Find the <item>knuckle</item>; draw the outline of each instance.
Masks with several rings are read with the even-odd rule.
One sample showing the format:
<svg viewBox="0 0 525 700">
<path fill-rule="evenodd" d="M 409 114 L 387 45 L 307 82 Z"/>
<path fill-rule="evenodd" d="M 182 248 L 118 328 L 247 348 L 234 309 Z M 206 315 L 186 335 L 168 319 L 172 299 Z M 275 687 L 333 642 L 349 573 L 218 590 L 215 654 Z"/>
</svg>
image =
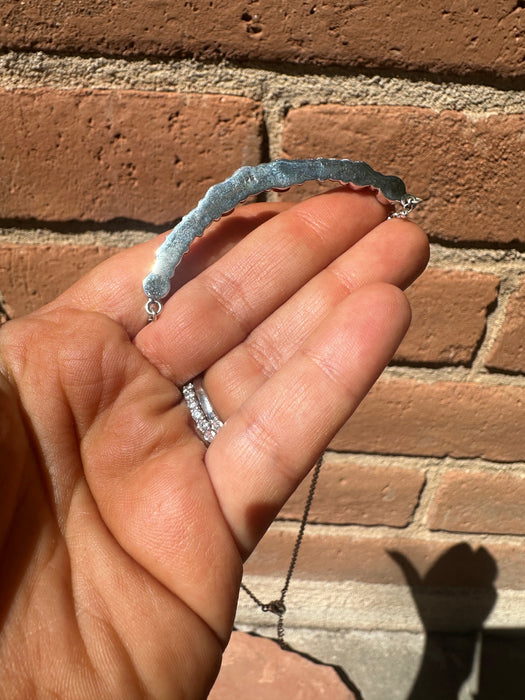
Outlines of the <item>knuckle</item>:
<svg viewBox="0 0 525 700">
<path fill-rule="evenodd" d="M 215 306 L 238 326 L 246 336 L 251 329 L 251 327 L 247 321 L 250 317 L 252 312 L 252 306 L 247 298 L 242 280 L 226 272 L 210 271 L 203 280 L 204 287 L 213 300 Z"/>
</svg>

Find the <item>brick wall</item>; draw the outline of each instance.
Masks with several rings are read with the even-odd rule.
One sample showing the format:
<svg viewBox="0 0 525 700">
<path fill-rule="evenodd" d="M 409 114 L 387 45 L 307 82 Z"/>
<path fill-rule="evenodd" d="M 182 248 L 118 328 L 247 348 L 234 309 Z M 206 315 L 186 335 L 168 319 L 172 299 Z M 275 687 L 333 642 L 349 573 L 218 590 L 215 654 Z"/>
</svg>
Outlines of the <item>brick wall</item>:
<svg viewBox="0 0 525 700">
<path fill-rule="evenodd" d="M 4 0 L 0 13 L 0 293 L 0 317 L 19 316 L 45 303 L 103 258 L 162 229 L 191 208 L 211 184 L 228 176 L 236 167 L 279 157 L 339 156 L 366 160 L 379 170 L 398 173 L 425 202 L 415 217 L 432 239 L 431 267 L 408 292 L 415 322 L 392 363 L 360 409 L 336 437 L 322 475 L 303 552 L 297 566 L 299 611 L 289 617 L 312 651 L 318 638 L 311 630 L 422 632 L 419 616 L 412 610 L 397 552 L 419 572 L 419 584 L 431 591 L 453 587 L 488 591 L 496 578 L 498 596 L 487 625 L 525 628 L 525 334 L 525 204 L 523 200 L 525 129 L 525 4 L 521 0 L 358 2 L 198 0 L 131 0 L 126 3 Z M 282 578 L 305 494 L 304 487 L 295 495 L 248 564 L 250 580 L 270 589 Z M 350 659 L 348 673 L 379 700 L 370 673 L 330 637 L 321 650 L 333 661 Z M 323 601 L 344 582 L 354 597 L 339 597 L 339 619 L 317 617 Z M 380 606 L 391 589 L 406 606 L 405 616 Z M 268 620 L 258 621 L 241 600 L 240 623 L 264 628 Z M 356 599 L 375 602 L 382 615 L 361 615 Z M 443 625 L 467 630 L 472 618 L 460 624 L 445 615 Z M 402 679 L 387 694 L 391 700 L 402 696 Z M 479 553 L 495 564 L 488 575 Z M 296 198 L 310 191 L 306 188 L 282 196 Z"/>
</svg>

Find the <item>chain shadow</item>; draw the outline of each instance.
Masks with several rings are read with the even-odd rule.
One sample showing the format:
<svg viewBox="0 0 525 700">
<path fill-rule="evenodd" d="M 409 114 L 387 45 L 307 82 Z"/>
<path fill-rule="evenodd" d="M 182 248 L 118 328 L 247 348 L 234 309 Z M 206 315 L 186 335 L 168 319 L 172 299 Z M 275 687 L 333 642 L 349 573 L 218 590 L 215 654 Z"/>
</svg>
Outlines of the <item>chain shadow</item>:
<svg viewBox="0 0 525 700">
<path fill-rule="evenodd" d="M 399 551 L 389 551 L 389 555 L 399 566 L 410 589 L 425 631 L 425 644 L 419 670 L 406 700 L 458 700 L 463 686 L 473 671 L 483 625 L 494 606 L 497 596 L 495 585 L 498 569 L 494 559 L 483 546 L 474 551 L 467 543 L 461 543 L 452 547 L 440 556 L 424 576 L 420 575 L 408 558 Z M 487 698 L 480 687 L 479 700 Z M 504 700 L 500 694 L 497 700 Z"/>
</svg>

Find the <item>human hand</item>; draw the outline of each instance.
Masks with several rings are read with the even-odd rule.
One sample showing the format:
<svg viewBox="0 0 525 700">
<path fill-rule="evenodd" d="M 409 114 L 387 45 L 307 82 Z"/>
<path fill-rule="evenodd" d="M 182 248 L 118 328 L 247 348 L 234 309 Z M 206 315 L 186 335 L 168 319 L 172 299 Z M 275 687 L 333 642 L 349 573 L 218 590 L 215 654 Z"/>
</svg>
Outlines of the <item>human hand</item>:
<svg viewBox="0 0 525 700">
<path fill-rule="evenodd" d="M 0 696 L 80 698 L 205 698 L 219 669 L 221 654 L 231 632 L 243 563 L 285 501 L 369 389 L 394 352 L 409 324 L 409 307 L 400 289 L 410 283 L 427 263 L 428 246 L 417 225 L 400 219 L 384 221 L 388 211 L 368 192 L 342 189 L 296 204 L 253 204 L 218 222 L 185 256 L 173 280 L 178 286 L 157 321 L 146 326 L 141 281 L 151 265 L 158 239 L 111 257 L 55 301 L 27 317 L 7 323 L 0 331 L 0 622 Z M 207 451 L 197 435 L 178 387 L 202 372 L 209 397 L 225 424 Z"/>
</svg>

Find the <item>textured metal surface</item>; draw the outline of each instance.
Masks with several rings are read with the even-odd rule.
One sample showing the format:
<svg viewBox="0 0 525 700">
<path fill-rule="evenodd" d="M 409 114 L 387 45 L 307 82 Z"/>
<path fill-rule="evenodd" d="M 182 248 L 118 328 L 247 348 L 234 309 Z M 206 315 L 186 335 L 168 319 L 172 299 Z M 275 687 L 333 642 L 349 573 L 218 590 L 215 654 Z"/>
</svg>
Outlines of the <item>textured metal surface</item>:
<svg viewBox="0 0 525 700">
<path fill-rule="evenodd" d="M 228 179 L 211 187 L 199 204 L 175 226 L 156 253 L 156 260 L 152 270 L 143 283 L 144 290 L 149 299 L 157 300 L 166 296 L 170 290 L 170 281 L 176 267 L 194 239 L 202 234 L 210 224 L 251 196 L 273 189 L 284 189 L 313 180 L 339 182 L 343 184 L 352 184 L 358 187 L 369 187 L 377 191 L 379 198 L 383 201 L 402 203 L 408 196 L 403 180 L 395 176 L 386 176 L 374 170 L 365 162 L 357 161 L 319 158 L 300 160 L 278 160 L 255 166 L 246 166 L 239 169 Z"/>
</svg>

